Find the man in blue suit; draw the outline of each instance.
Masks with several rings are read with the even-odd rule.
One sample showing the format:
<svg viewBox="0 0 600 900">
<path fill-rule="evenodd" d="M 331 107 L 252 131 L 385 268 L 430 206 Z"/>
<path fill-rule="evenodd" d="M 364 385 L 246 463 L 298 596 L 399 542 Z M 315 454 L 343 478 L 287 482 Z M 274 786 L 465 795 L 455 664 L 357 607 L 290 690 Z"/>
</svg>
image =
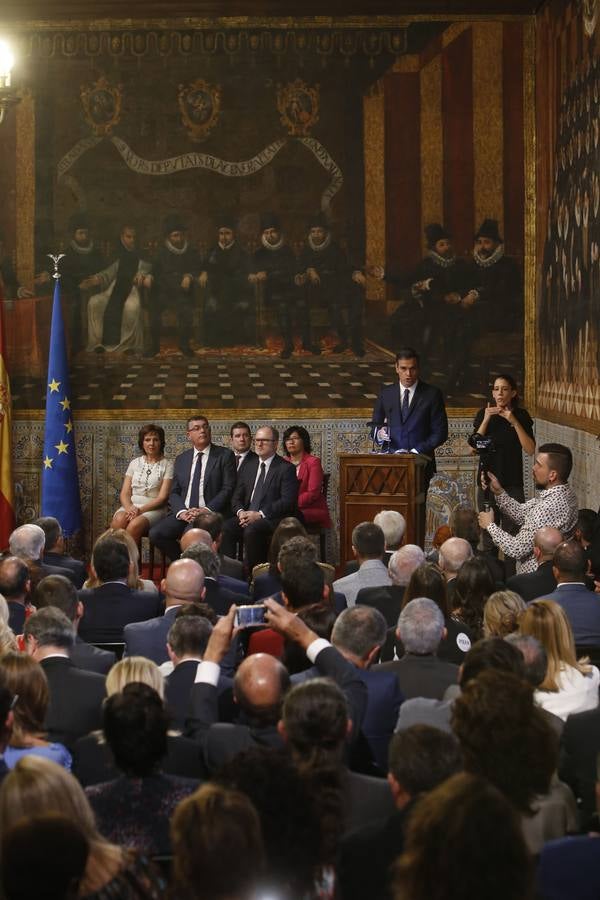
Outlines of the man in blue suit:
<svg viewBox="0 0 600 900">
<path fill-rule="evenodd" d="M 539 598 L 553 600 L 563 608 L 572 628 L 576 645 L 600 646 L 600 598 L 586 585 L 586 574 L 587 562 L 584 548 L 577 542 L 573 540 L 561 543 L 555 550 L 551 566 L 558 585 L 554 591 Z"/>
<path fill-rule="evenodd" d="M 435 449 L 446 441 L 448 434 L 448 422 L 442 393 L 438 388 L 419 380 L 419 357 L 414 349 L 408 347 L 398 350 L 395 367 L 400 383 L 383 386 L 372 414 L 374 441 L 383 446 L 387 445 L 392 452 L 399 451 L 418 453 L 430 458 L 424 472 L 424 488 L 426 492 L 430 480 L 436 470 L 435 459 Z"/>
<path fill-rule="evenodd" d="M 236 481 L 234 456 L 231 450 L 211 443 L 211 430 L 207 419 L 199 414 L 187 420 L 187 438 L 192 444 L 192 448 L 178 455 L 174 463 L 174 472 L 169 502 L 170 514 L 159 521 L 151 528 L 149 538 L 172 561 L 180 557 L 179 539 L 184 532 L 193 526 L 194 521 L 199 514 L 206 511 L 227 512 Z"/>
<path fill-rule="evenodd" d="M 129 623 L 124 630 L 125 651 L 127 656 L 144 656 L 159 665 L 168 660 L 167 643 L 168 632 L 173 624 L 178 610 L 185 604 L 201 602 L 205 595 L 204 573 L 200 565 L 192 559 L 180 559 L 171 564 L 161 584 L 161 589 L 165 595 L 165 611 L 163 615 L 145 621 Z"/>
</svg>

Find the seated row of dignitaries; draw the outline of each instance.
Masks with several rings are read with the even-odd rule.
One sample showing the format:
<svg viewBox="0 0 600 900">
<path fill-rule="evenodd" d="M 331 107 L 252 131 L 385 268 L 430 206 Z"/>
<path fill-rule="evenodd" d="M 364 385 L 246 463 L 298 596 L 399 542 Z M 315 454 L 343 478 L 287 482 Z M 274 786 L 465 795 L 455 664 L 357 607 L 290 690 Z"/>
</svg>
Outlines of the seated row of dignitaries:
<svg viewBox="0 0 600 900">
<path fill-rule="evenodd" d="M 194 526 L 198 517 L 210 512 L 226 515 L 233 511 L 233 517 L 226 519 L 221 547 L 224 554 L 231 558 L 237 557 L 237 544 L 243 541 L 248 568 L 266 560 L 271 533 L 284 516 L 297 514 L 298 482 L 294 466 L 277 454 L 279 434 L 271 425 L 258 428 L 255 437 L 256 453 L 248 449 L 240 454 L 212 443 L 210 425 L 204 417 L 194 416 L 187 421 L 187 436 L 193 447 L 176 457 L 169 501 L 170 513 L 151 528 L 150 539 L 171 560 L 177 559 L 181 552 L 179 540 L 185 532 Z"/>
</svg>

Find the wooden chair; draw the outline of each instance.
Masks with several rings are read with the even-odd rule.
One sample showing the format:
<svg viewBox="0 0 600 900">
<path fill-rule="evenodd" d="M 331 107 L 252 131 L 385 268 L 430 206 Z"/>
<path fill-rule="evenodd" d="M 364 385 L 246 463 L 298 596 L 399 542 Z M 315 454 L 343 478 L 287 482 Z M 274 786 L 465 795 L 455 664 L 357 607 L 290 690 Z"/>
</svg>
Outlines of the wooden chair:
<svg viewBox="0 0 600 900">
<path fill-rule="evenodd" d="M 314 524 L 307 524 L 306 528 L 308 535 L 318 535 L 319 539 L 320 553 L 321 561 L 326 563 L 327 539 L 327 534 L 330 529 Z M 324 473 L 322 489 L 322 493 L 327 502 L 328 488 L 330 477 L 330 473 Z"/>
</svg>

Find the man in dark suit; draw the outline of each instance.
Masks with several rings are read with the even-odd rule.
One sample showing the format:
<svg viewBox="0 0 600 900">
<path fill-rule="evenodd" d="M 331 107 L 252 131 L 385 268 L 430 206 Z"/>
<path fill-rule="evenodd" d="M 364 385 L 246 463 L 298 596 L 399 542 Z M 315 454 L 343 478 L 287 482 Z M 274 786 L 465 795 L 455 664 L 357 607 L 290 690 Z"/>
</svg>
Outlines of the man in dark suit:
<svg viewBox="0 0 600 900">
<path fill-rule="evenodd" d="M 78 595 L 84 606 L 84 612 L 79 629 L 82 638 L 90 642 L 103 643 L 119 642 L 123 640 L 123 629 L 128 623 L 142 621 L 156 617 L 161 611 L 161 603 L 158 593 L 130 589 L 127 580 L 131 565 L 128 550 L 125 544 L 109 536 L 96 543 L 93 551 L 92 570 L 101 583 L 98 588 L 81 590 Z"/>
<path fill-rule="evenodd" d="M 71 661 L 79 668 L 106 675 L 116 661 L 115 653 L 98 648 L 82 640 L 78 634 L 78 627 L 84 612 L 83 604 L 79 599 L 74 584 L 64 576 L 56 575 L 50 575 L 41 580 L 33 592 L 32 600 L 37 611 L 47 607 L 54 607 L 60 609 L 67 617 L 72 624 L 75 638 L 75 642 L 70 649 L 69 654 Z"/>
<path fill-rule="evenodd" d="M 371 669 L 386 639 L 387 629 L 385 619 L 379 611 L 369 606 L 356 606 L 346 610 L 339 615 L 333 627 L 331 642 L 347 661 L 354 665 L 367 688 L 367 706 L 362 726 L 362 730 L 378 768 L 384 775 L 387 771 L 388 746 L 396 725 L 400 705 L 404 699 L 394 673 Z"/>
<path fill-rule="evenodd" d="M 64 553 L 64 540 L 60 523 L 56 518 L 47 516 L 36 519 L 34 523 L 44 530 L 45 538 L 45 547 L 42 561 L 44 565 L 56 566 L 68 569 L 70 573 L 70 578 L 77 589 L 82 588 L 87 576 L 86 567 L 83 562 Z"/>
<path fill-rule="evenodd" d="M 196 612 L 196 607 L 187 606 L 180 609 L 167 635 L 167 651 L 174 668 L 172 672 L 165 680 L 165 701 L 170 712 L 173 726 L 183 731 L 190 709 L 190 693 L 195 681 L 198 666 L 202 661 L 212 630 L 212 625 L 208 618 Z M 233 680 L 221 672 L 217 686 L 219 698 L 219 716 L 221 720 L 231 717 L 232 693 Z"/>
<path fill-rule="evenodd" d="M 344 900 L 363 900 L 368 897 L 386 900 L 392 899 L 392 864 L 403 851 L 405 826 L 416 800 L 462 769 L 462 758 L 458 743 L 455 737 L 427 725 L 416 725 L 395 735 L 390 744 L 388 780 L 396 809 L 388 818 L 357 829 L 342 839 L 337 871 Z"/>
<path fill-rule="evenodd" d="M 124 629 L 125 651 L 127 656 L 144 656 L 159 665 L 168 660 L 167 643 L 167 636 L 179 609 L 188 604 L 203 601 L 205 594 L 203 570 L 198 563 L 191 559 L 179 559 L 172 563 L 167 571 L 166 578 L 162 580 L 161 590 L 165 597 L 165 611 L 163 615 L 143 621 L 127 624 Z"/>
<path fill-rule="evenodd" d="M 169 501 L 170 514 L 159 521 L 149 531 L 150 540 L 172 561 L 180 557 L 179 539 L 185 530 L 192 527 L 195 519 L 199 514 L 208 510 L 227 512 L 235 484 L 236 475 L 234 457 L 230 450 L 211 443 L 211 430 L 207 419 L 202 416 L 192 416 L 187 423 L 187 436 L 193 447 L 175 458 L 173 479 Z"/>
<path fill-rule="evenodd" d="M 71 622 L 62 611 L 54 607 L 48 607 L 33 614 L 27 621 L 24 632 L 27 653 L 40 663 L 48 681 L 50 696 L 45 725 L 50 740 L 61 742 L 71 749 L 77 739 L 102 726 L 102 704 L 105 697 L 105 680 L 102 675 L 77 668 L 69 658 L 69 652 L 75 640 Z"/>
<path fill-rule="evenodd" d="M 412 348 L 401 348 L 396 355 L 396 370 L 400 383 L 383 386 L 374 408 L 372 418 L 374 440 L 392 451 L 404 451 L 422 454 L 430 459 L 424 471 L 424 488 L 426 492 L 430 480 L 436 470 L 435 459 L 435 449 L 446 441 L 448 434 L 448 422 L 442 393 L 439 389 L 419 380 L 419 357 Z"/>
<path fill-rule="evenodd" d="M 222 585 L 238 592 L 247 593 L 249 589 L 244 577 L 244 569 L 242 561 L 225 555 L 222 550 L 221 546 L 223 538 L 224 518 L 221 513 L 207 511 L 199 515 L 195 520 L 194 528 L 184 534 L 180 542 L 182 551 L 194 541 L 188 540 L 190 534 L 195 535 L 200 529 L 205 531 L 210 535 L 212 549 L 217 553 L 220 563 L 220 569 L 219 580 Z"/>
<path fill-rule="evenodd" d="M 194 560 L 202 569 L 204 573 L 204 601 L 214 610 L 217 615 L 225 615 L 229 610 L 232 604 L 246 604 L 250 602 L 247 594 L 238 594 L 221 585 L 219 578 L 219 558 L 212 548 L 202 543 L 197 543 L 187 548 L 180 558 Z"/>
<path fill-rule="evenodd" d="M 7 601 L 9 616 L 8 625 L 15 634 L 23 633 L 23 628 L 30 604 L 30 592 L 31 584 L 28 566 L 24 561 L 12 555 L 0 560 L 0 591 Z"/>
<path fill-rule="evenodd" d="M 255 440 L 257 456 L 240 469 L 232 501 L 233 518 L 226 521 L 223 543 L 224 550 L 229 556 L 234 555 L 238 540 L 243 539 L 248 569 L 250 573 L 256 564 L 266 561 L 272 532 L 283 517 L 297 515 L 298 479 L 293 465 L 277 455 L 279 432 L 271 426 L 263 426 L 256 431 Z"/>
<path fill-rule="evenodd" d="M 237 671 L 234 682 L 234 697 L 240 709 L 240 716 L 236 724 L 219 723 L 217 687 L 221 663 L 230 646 L 235 613 L 233 609 L 219 620 L 213 629 L 202 664 L 198 668 L 195 684 L 191 692 L 191 712 L 188 722 L 188 730 L 203 746 L 208 767 L 213 770 L 240 751 L 256 744 L 279 747 L 283 745 L 277 727 L 282 701 L 289 685 L 289 675 L 279 660 L 267 654 L 259 653 L 246 658 Z M 346 699 L 348 713 L 352 723 L 349 740 L 354 741 L 359 733 L 366 706 L 366 688 L 354 669 L 328 641 L 321 639 L 297 616 L 290 613 L 274 601 L 266 599 L 267 623 L 303 648 L 311 662 L 316 666 L 320 675 L 332 678 L 340 687 Z"/>
<path fill-rule="evenodd" d="M 9 537 L 9 548 L 12 555 L 20 558 L 28 564 L 32 577 L 36 576 L 36 580 L 51 574 L 64 575 L 71 578 L 71 571 L 65 567 L 43 563 L 42 558 L 45 545 L 45 535 L 43 529 L 33 523 L 29 523 L 16 528 Z"/>
<path fill-rule="evenodd" d="M 398 621 L 398 632 L 405 649 L 405 654 L 400 660 L 381 664 L 375 670 L 395 672 L 401 691 L 406 699 L 418 697 L 441 700 L 449 686 L 457 684 L 459 667 L 438 658 L 436 652 L 445 631 L 444 617 L 440 609 L 431 599 L 419 598 L 411 601 L 403 610 Z"/>
<path fill-rule="evenodd" d="M 597 757 L 600 752 L 600 707 L 569 716 L 565 722 L 560 749 L 559 777 L 570 786 L 580 803 L 581 821 L 582 828 L 588 830 L 589 820 L 596 808 Z"/>
<path fill-rule="evenodd" d="M 587 563 L 585 551 L 581 544 L 573 540 L 562 542 L 555 551 L 553 559 L 553 572 L 557 582 L 555 591 L 547 595 L 545 599 L 553 600 L 562 607 L 570 623 L 576 645 L 600 647 L 600 604 L 597 594 L 590 590 L 585 582 Z"/>
<path fill-rule="evenodd" d="M 556 580 L 553 570 L 553 556 L 556 549 L 563 540 L 561 532 L 555 528 L 546 526 L 535 531 L 533 552 L 539 565 L 535 572 L 513 575 L 507 581 L 507 588 L 519 594 L 527 604 L 538 597 L 548 597 L 556 588 Z"/>
</svg>

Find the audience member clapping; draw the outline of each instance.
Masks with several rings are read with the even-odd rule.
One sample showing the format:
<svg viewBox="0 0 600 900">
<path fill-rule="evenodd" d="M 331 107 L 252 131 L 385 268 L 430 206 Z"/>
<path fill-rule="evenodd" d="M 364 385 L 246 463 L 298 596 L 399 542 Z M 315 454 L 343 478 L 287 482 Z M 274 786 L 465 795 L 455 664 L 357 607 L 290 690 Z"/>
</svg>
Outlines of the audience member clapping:
<svg viewBox="0 0 600 900">
<path fill-rule="evenodd" d="M 256 889 L 263 877 L 264 861 L 264 849 L 259 816 L 249 798 L 242 792 L 208 783 L 179 804 L 173 816 L 171 826 L 171 840 L 173 848 L 173 862 L 172 897 L 183 900 L 258 900 Z"/>
<path fill-rule="evenodd" d="M 12 827 L 35 810 L 37 814 L 51 813 L 60 814 L 80 828 L 90 848 L 84 873 L 80 883 L 78 895 L 79 900 L 97 900 L 115 897 L 131 900 L 157 900 L 164 897 L 166 886 L 162 878 L 144 858 L 107 841 L 98 831 L 93 813 L 83 790 L 76 779 L 55 763 L 39 757 L 23 757 L 4 780 L 0 792 L 0 834 L 4 837 Z M 68 849 L 62 847 L 62 854 Z"/>
<path fill-rule="evenodd" d="M 50 697 L 47 679 L 39 663 L 26 654 L 12 651 L 0 658 L 0 668 L 4 676 L 7 687 L 14 697 L 12 734 L 4 754 L 5 764 L 12 769 L 22 757 L 33 754 L 51 759 L 67 769 L 71 769 L 71 755 L 63 743 L 48 741 L 45 723 Z"/>
<path fill-rule="evenodd" d="M 519 628 L 522 633 L 531 635 L 537 638 L 545 648 L 548 661 L 546 676 L 536 693 L 536 702 L 545 709 L 564 719 L 573 714 L 598 707 L 598 691 L 600 680 L 600 674 L 597 668 L 588 664 L 585 658 L 578 660 L 576 655 L 573 634 L 564 610 L 555 601 L 545 600 L 536 600 L 531 603 L 519 619 Z"/>
</svg>

